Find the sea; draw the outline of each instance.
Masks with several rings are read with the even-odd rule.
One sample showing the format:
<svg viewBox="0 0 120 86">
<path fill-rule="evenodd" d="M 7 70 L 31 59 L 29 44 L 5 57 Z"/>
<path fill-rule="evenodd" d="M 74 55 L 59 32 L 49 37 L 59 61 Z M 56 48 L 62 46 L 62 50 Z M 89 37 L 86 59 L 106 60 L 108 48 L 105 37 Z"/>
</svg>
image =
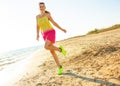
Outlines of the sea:
<svg viewBox="0 0 120 86">
<path fill-rule="evenodd" d="M 0 54 L 0 71 L 1 71 L 8 66 L 15 63 L 25 59 L 29 57 L 31 56 L 29 55 L 31 55 L 38 50 L 41 50 L 42 48 L 42 46 L 31 46 L 33 47 L 29 47 L 15 50 L 5 52 Z"/>
</svg>

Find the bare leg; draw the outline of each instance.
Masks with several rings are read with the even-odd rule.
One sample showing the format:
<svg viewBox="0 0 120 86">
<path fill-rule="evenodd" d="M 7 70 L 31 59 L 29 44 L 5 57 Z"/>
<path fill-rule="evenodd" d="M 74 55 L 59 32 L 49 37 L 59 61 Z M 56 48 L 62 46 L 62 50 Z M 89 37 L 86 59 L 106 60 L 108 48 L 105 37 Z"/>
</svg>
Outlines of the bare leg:
<svg viewBox="0 0 120 86">
<path fill-rule="evenodd" d="M 53 50 L 51 51 L 50 51 L 52 55 L 53 56 L 56 63 L 59 68 L 61 66 L 59 62 L 58 57 L 54 50 Z"/>
<path fill-rule="evenodd" d="M 45 44 L 44 48 L 48 50 L 53 51 L 53 50 L 61 52 L 61 49 L 60 49 L 52 44 L 48 39 L 45 43 Z"/>
<path fill-rule="evenodd" d="M 61 52 L 61 49 L 60 49 L 55 46 L 48 40 L 47 40 L 45 44 L 45 49 L 50 50 L 51 53 L 54 58 L 55 61 L 58 67 L 60 67 L 61 66 L 59 62 L 57 54 L 54 52 L 57 51 Z"/>
</svg>

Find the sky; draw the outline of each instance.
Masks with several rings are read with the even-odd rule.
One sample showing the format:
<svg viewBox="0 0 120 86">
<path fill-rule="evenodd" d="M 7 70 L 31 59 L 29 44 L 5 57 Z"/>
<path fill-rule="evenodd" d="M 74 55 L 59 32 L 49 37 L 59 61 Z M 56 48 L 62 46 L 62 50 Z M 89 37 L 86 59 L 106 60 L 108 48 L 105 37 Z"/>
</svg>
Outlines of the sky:
<svg viewBox="0 0 120 86">
<path fill-rule="evenodd" d="M 40 34 L 40 39 L 39 43 L 36 39 L 36 14 L 37 16 L 40 12 L 38 3 L 41 2 L 45 2 L 46 6 L 46 10 L 48 10 L 55 21 L 63 28 L 67 30 L 67 32 L 66 34 L 62 32 L 62 31 L 55 27 L 54 28 L 56 31 L 56 40 L 62 40 L 67 38 L 86 34 L 88 31 L 93 30 L 96 28 L 99 29 L 109 27 L 116 24 L 120 24 L 120 0 L 1 0 L 0 5 L 0 52 L 11 50 L 28 47 L 33 46 L 41 45 L 44 44 L 43 38 L 42 38 Z"/>
</svg>

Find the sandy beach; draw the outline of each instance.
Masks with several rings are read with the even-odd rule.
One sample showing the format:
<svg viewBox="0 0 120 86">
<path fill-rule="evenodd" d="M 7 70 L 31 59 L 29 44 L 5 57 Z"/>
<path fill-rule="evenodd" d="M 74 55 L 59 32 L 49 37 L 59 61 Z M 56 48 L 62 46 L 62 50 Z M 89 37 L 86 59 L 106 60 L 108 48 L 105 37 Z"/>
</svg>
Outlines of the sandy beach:
<svg viewBox="0 0 120 86">
<path fill-rule="evenodd" d="M 49 52 L 49 51 L 44 50 L 35 52 L 30 58 L 25 60 L 19 69 L 19 73 L 18 71 L 14 72 L 15 76 L 5 84 L 0 86 L 120 86 L 120 29 L 116 29 L 118 30 L 114 30 L 97 34 L 82 36 L 73 37 L 68 39 L 63 40 L 56 43 L 56 46 L 63 45 L 64 47 L 67 51 L 67 55 L 64 57 L 61 53 L 57 52 L 60 61 L 63 66 L 63 74 L 58 76 L 57 71 L 57 67 L 55 63 L 53 58 Z M 18 66 L 16 69 L 17 70 Z"/>
</svg>

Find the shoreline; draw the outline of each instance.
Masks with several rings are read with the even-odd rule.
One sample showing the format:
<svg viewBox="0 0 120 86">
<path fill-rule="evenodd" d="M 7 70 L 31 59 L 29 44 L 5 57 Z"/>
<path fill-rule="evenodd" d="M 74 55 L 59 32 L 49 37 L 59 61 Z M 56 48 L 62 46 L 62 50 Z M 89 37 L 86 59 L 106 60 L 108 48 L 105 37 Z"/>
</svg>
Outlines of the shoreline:
<svg viewBox="0 0 120 86">
<path fill-rule="evenodd" d="M 42 49 L 41 46 L 33 46 L 35 47 L 30 47 L 18 49 L 14 50 L 8 51 L 5 52 L 0 54 L 0 71 L 1 71 L 7 67 L 8 66 L 16 63 L 20 61 L 25 59 L 27 57 L 31 56 L 33 53 L 34 52 L 39 49 Z"/>
<path fill-rule="evenodd" d="M 38 50 L 35 52 L 33 52 L 33 54 L 29 56 L 30 57 L 23 60 L 7 66 L 6 68 L 0 71 L 0 86 L 12 86 L 22 78 L 27 75 L 30 75 L 32 73 L 37 69 L 36 65 L 39 65 L 43 63 L 47 58 L 42 58 L 42 59 L 38 57 L 43 55 L 40 53 L 45 50 Z M 37 58 L 34 58 L 35 57 Z"/>
</svg>

